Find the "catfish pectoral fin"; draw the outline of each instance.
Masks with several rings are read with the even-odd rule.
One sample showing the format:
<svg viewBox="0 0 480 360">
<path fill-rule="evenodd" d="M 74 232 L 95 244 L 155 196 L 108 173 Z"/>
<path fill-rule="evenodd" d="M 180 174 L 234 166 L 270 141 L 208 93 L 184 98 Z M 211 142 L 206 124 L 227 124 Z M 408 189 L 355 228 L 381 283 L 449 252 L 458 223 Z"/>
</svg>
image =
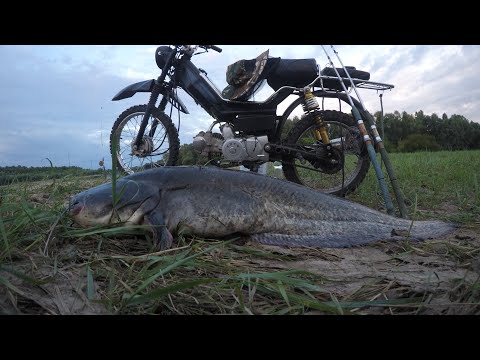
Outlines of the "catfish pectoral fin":
<svg viewBox="0 0 480 360">
<path fill-rule="evenodd" d="M 156 249 L 162 251 L 167 249 L 171 247 L 173 243 L 173 236 L 167 228 L 163 216 L 159 212 L 155 211 L 145 215 L 143 223 L 146 225 L 149 225 L 153 235 L 153 240 Z"/>
<path fill-rule="evenodd" d="M 165 228 L 164 226 L 160 232 L 160 236 L 157 236 L 156 242 L 156 246 L 159 251 L 162 251 L 171 248 L 171 247 L 173 243 L 173 237 L 172 235 L 166 227 Z"/>
</svg>

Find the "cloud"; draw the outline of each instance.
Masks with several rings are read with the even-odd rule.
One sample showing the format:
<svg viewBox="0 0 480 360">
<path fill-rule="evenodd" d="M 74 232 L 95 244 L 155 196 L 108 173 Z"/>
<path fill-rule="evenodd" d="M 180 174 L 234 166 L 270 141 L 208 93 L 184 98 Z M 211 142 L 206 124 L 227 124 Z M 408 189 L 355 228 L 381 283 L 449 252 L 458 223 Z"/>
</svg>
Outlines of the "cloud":
<svg viewBox="0 0 480 360">
<path fill-rule="evenodd" d="M 70 66 L 72 62 L 60 53 L 57 61 L 52 61 L 50 49 L 40 55 L 38 46 L 32 47 L 16 46 L 8 47 L 3 45 L 0 49 L 3 65 L 0 69 L 0 123 L 2 134 L 0 157 L 0 166 L 17 164 L 29 166 L 41 165 L 44 157 L 56 158 L 61 165 L 66 165 L 69 156 L 71 164 L 77 163 L 81 166 L 100 156 L 108 156 L 108 136 L 114 120 L 113 113 L 119 114 L 125 105 L 111 102 L 114 92 L 125 86 L 125 79 L 111 75 L 101 69 L 101 65 L 81 60 L 82 66 L 68 70 L 62 65 Z M 98 131 L 99 127 L 105 133 L 103 146 L 93 145 L 85 135 L 90 131 Z"/>
</svg>

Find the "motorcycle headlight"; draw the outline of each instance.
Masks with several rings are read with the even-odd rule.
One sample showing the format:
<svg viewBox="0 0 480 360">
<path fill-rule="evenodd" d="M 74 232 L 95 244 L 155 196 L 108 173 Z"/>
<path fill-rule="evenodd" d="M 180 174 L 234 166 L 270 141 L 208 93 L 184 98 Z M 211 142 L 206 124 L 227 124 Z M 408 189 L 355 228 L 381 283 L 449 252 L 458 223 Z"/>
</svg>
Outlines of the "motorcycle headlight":
<svg viewBox="0 0 480 360">
<path fill-rule="evenodd" d="M 165 65 L 166 62 L 168 57 L 173 50 L 170 47 L 166 46 L 159 46 L 156 50 L 155 57 L 156 63 L 158 67 L 162 70 Z"/>
</svg>

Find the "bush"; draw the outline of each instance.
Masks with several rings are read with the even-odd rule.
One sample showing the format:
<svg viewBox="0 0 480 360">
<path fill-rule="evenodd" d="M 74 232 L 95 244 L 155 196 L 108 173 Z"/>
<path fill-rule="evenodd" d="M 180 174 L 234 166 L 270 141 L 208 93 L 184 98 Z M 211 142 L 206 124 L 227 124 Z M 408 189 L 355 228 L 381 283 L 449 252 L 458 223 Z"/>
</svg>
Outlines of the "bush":
<svg viewBox="0 0 480 360">
<path fill-rule="evenodd" d="M 412 134 L 408 136 L 403 140 L 399 141 L 398 146 L 398 151 L 401 152 L 430 151 L 437 151 L 441 149 L 440 145 L 437 142 L 434 136 L 425 134 L 421 134 L 415 133 L 417 134 Z"/>
</svg>

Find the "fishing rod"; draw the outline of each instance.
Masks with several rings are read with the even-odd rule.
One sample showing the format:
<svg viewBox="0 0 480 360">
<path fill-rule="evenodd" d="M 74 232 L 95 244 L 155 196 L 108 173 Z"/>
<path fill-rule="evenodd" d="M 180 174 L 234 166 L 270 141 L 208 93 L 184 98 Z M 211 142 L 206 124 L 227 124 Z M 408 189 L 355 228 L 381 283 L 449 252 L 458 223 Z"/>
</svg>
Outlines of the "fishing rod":
<svg viewBox="0 0 480 360">
<path fill-rule="evenodd" d="M 384 200 L 388 214 L 393 215 L 394 213 L 394 209 L 390 194 L 387 187 L 383 173 L 379 165 L 376 157 L 376 153 L 374 148 L 370 137 L 359 112 L 347 90 L 342 78 L 330 57 L 328 53 L 322 44 L 321 46 L 326 55 L 329 62 L 336 74 L 346 94 L 352 108 L 352 113 L 358 125 L 360 131 L 367 148 L 371 161 L 376 173 L 379 184 Z M 347 70 L 344 68 L 345 72 Z"/>
<path fill-rule="evenodd" d="M 382 139 L 385 139 L 384 130 L 384 113 L 382 97 L 383 97 L 383 93 L 381 93 L 379 94 L 381 109 L 381 128 L 380 126 L 381 135 Z"/>
<path fill-rule="evenodd" d="M 387 153 L 382 139 L 379 134 L 372 115 L 368 111 L 365 106 L 359 93 L 347 69 L 344 65 L 333 45 L 330 45 L 346 74 L 349 80 L 366 115 L 366 120 L 372 131 L 376 143 L 380 152 L 382 160 L 383 160 L 395 194 L 399 208 L 401 217 L 406 219 L 407 215 L 404 199 L 397 181 L 394 170 Z M 383 113 L 383 102 L 382 105 L 382 115 Z M 381 96 L 379 101 L 382 101 Z"/>
</svg>

